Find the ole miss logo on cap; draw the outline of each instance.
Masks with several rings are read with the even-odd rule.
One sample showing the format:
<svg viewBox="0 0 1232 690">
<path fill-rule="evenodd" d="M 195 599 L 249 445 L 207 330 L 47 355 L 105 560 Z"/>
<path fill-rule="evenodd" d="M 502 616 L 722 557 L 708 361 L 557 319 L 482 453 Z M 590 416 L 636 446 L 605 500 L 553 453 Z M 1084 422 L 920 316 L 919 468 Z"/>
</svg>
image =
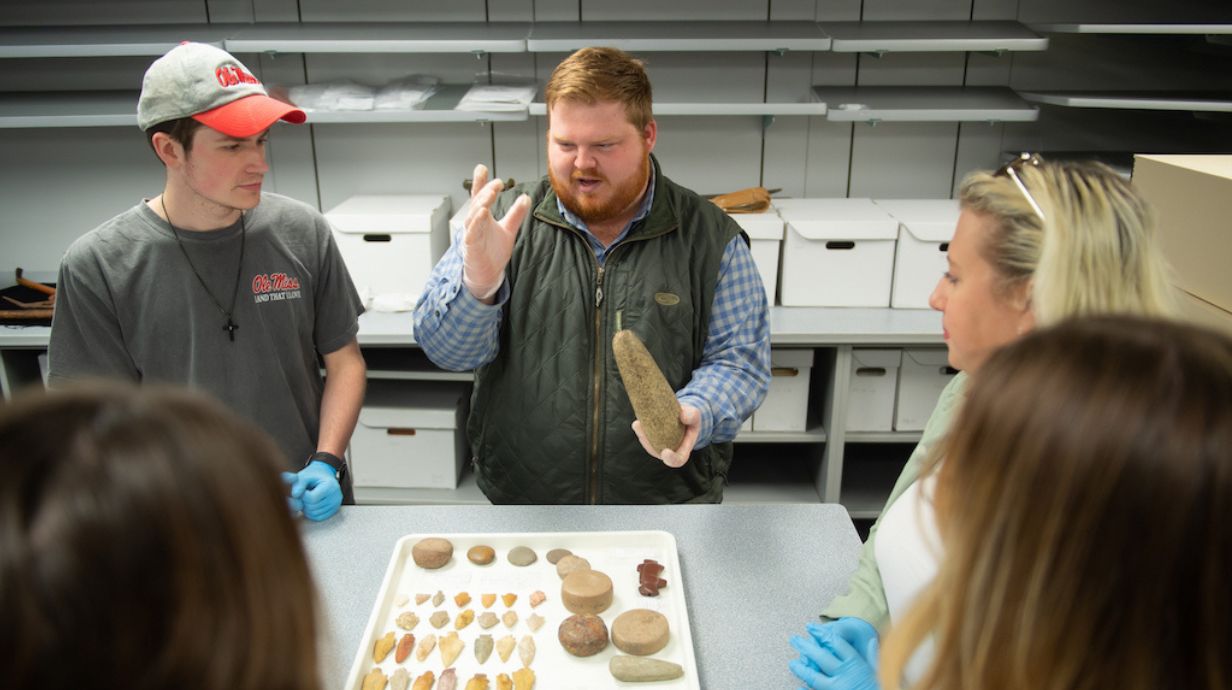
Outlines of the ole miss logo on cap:
<svg viewBox="0 0 1232 690">
<path fill-rule="evenodd" d="M 247 72 L 242 67 L 235 65 L 226 65 L 218 67 L 215 71 L 215 76 L 219 84 L 224 87 L 230 87 L 242 84 L 261 84 L 256 78 Z"/>
</svg>

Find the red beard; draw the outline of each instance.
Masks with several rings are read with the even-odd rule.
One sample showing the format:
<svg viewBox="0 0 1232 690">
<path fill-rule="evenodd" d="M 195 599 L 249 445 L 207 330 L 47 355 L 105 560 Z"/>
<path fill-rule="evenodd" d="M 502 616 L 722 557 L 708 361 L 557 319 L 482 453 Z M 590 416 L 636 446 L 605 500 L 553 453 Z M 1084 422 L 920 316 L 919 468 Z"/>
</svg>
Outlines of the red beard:
<svg viewBox="0 0 1232 690">
<path fill-rule="evenodd" d="M 618 217 L 640 198 L 644 192 L 649 178 L 650 166 L 649 155 L 643 158 L 637 174 L 614 186 L 605 176 L 585 171 L 573 170 L 569 182 L 562 182 L 549 167 L 549 178 L 553 189 L 565 208 L 588 224 L 604 222 Z M 577 179 L 588 179 L 599 180 L 608 193 L 603 198 L 588 194 L 575 194 L 570 182 Z"/>
</svg>

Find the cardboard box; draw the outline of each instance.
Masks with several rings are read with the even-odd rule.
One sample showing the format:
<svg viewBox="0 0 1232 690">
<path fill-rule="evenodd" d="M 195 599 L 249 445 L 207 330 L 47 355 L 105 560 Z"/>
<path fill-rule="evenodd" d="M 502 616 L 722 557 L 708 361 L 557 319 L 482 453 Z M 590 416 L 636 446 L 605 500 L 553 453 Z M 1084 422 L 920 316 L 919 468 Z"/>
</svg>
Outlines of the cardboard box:
<svg viewBox="0 0 1232 690">
<path fill-rule="evenodd" d="M 1232 311 L 1222 309 L 1212 304 L 1178 289 L 1178 305 L 1181 318 L 1221 332 L 1232 338 Z"/>
<path fill-rule="evenodd" d="M 931 415 L 943 390 L 958 372 L 948 365 L 948 351 L 943 348 L 914 349 L 903 349 L 898 381 L 897 400 L 894 419 L 894 429 L 898 431 L 922 431 Z"/>
<path fill-rule="evenodd" d="M 376 295 L 391 294 L 408 295 L 412 304 L 423 290 L 432 269 L 449 245 L 448 226 L 450 199 L 444 195 L 354 195 L 324 214 L 334 229 L 334 236 L 355 285 L 366 302 Z"/>
<path fill-rule="evenodd" d="M 890 431 L 893 427 L 897 373 L 901 360 L 901 351 L 897 349 L 853 349 L 846 426 L 846 431 Z"/>
<path fill-rule="evenodd" d="M 894 267 L 891 308 L 927 309 L 930 296 L 942 274 L 947 270 L 946 252 L 956 226 L 960 211 L 957 200 L 921 199 L 896 199 L 892 200 L 873 200 L 877 205 L 887 211 L 899 223 Z"/>
<path fill-rule="evenodd" d="M 1171 266 L 1177 286 L 1198 299 L 1227 311 L 1232 311 L 1232 274 L 1228 270 L 1229 259 L 1232 255 L 1232 231 L 1229 220 L 1232 216 L 1232 155 L 1136 155 L 1132 179 L 1139 192 L 1157 209 L 1160 244 Z"/>
<path fill-rule="evenodd" d="M 356 429 L 351 440 L 351 466 L 355 487 L 416 488 L 456 488 L 463 464 L 468 454 L 465 433 L 467 387 L 458 383 L 438 382 L 370 380 Z"/>
<path fill-rule="evenodd" d="M 780 260 L 780 250 L 784 233 L 784 223 L 777 210 L 772 207 L 768 211 L 761 213 L 739 214 L 729 214 L 731 218 L 737 222 L 749 237 L 752 256 L 757 266 L 766 290 L 767 303 L 772 306 L 776 304 L 777 288 Z"/>
<path fill-rule="evenodd" d="M 809 382 L 814 353 L 812 349 L 772 349 L 771 354 L 772 375 L 768 392 L 765 400 L 752 417 L 752 430 L 757 432 L 776 431 L 802 432 L 807 429 Z"/>
<path fill-rule="evenodd" d="M 868 198 L 848 199 L 799 199 L 778 207 L 787 226 L 784 240 L 780 299 L 784 306 L 889 307 L 898 222 Z"/>
</svg>

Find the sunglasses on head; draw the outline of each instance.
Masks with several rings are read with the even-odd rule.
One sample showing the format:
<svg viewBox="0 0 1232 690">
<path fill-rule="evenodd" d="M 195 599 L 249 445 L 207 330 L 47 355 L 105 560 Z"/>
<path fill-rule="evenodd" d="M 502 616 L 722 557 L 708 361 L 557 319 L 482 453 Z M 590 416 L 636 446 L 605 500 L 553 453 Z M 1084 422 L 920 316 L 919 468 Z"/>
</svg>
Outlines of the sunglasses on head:
<svg viewBox="0 0 1232 690">
<path fill-rule="evenodd" d="M 1038 154 L 1024 152 L 1009 161 L 994 173 L 993 177 L 1002 176 L 1010 178 L 1023 195 L 1041 221 L 1045 220 L 1045 216 L 1041 208 L 1029 191 L 1018 173 L 1026 166 L 1039 166 L 1044 162 Z"/>
</svg>

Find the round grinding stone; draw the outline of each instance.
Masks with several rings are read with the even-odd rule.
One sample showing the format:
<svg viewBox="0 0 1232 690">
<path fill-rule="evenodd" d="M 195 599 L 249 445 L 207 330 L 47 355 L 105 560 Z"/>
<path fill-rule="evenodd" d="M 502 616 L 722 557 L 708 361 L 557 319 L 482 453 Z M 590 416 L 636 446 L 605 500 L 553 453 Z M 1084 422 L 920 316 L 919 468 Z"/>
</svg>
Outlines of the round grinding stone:
<svg viewBox="0 0 1232 690">
<path fill-rule="evenodd" d="M 562 582 L 561 597 L 566 610 L 578 614 L 600 614 L 611 605 L 613 598 L 613 585 L 609 576 L 602 572 L 590 569 L 572 571 Z"/>
<path fill-rule="evenodd" d="M 669 638 L 669 626 L 666 617 L 655 611 L 644 609 L 633 609 L 621 613 L 613 622 L 611 628 L 611 641 L 620 650 L 630 655 L 645 656 L 657 653 L 667 645 Z"/>
</svg>

